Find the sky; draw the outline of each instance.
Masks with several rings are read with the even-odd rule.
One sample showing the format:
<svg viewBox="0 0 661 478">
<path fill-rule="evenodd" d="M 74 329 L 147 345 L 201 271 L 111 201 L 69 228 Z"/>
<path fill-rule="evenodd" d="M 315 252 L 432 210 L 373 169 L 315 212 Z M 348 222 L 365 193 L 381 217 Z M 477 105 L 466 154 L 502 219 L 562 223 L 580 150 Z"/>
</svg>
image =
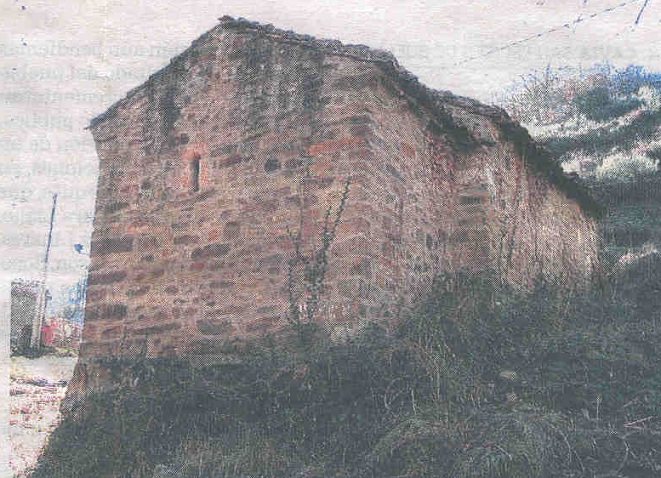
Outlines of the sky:
<svg viewBox="0 0 661 478">
<path fill-rule="evenodd" d="M 661 23 L 661 0 L 649 0 L 637 25 L 636 21 L 645 0 L 472 0 L 454 1 L 351 0 L 177 1 L 134 0 L 122 2 L 106 0 L 84 1 L 2 0 L 0 10 L 3 26 L 0 36 L 0 280 L 0 306 L 6 310 L 10 280 L 17 278 L 40 279 L 43 273 L 43 261 L 53 194 L 58 193 L 48 283 L 57 300 L 64 287 L 73 285 L 86 271 L 92 222 L 98 163 L 91 134 L 85 128 L 91 120 L 190 45 L 191 41 L 215 26 L 222 15 L 246 18 L 311 35 L 367 45 L 392 51 L 403 65 L 431 87 L 448 90 L 492 104 L 506 88 L 532 72 L 547 67 L 587 67 L 606 60 L 619 67 L 636 63 L 661 72 L 661 49 L 657 48 Z M 72 246 L 77 243 L 84 244 L 83 254 L 77 254 Z"/>
</svg>

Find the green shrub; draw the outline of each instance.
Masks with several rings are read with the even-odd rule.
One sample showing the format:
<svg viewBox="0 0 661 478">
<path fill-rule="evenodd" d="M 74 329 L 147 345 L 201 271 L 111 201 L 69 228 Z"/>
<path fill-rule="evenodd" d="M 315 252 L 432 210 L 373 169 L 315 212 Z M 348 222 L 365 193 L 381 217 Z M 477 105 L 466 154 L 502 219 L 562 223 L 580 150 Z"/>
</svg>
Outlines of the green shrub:
<svg viewBox="0 0 661 478">
<path fill-rule="evenodd" d="M 620 116 L 637 108 L 642 104 L 639 99 L 630 97 L 623 99 L 615 98 L 607 86 L 595 86 L 574 96 L 573 101 L 577 108 L 577 110 L 590 120 L 599 121 L 605 121 Z"/>
</svg>

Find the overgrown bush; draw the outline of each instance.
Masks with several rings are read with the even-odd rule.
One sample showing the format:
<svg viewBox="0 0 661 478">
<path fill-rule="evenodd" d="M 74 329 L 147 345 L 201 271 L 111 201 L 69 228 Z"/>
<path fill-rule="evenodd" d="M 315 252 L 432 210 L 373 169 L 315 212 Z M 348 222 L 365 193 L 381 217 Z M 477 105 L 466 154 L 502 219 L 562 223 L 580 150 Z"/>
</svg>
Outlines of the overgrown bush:
<svg viewBox="0 0 661 478">
<path fill-rule="evenodd" d="M 657 168 L 654 160 L 646 156 L 630 154 L 629 155 L 615 154 L 603 158 L 601 165 L 596 168 L 595 173 L 598 180 L 605 181 L 631 181 L 641 177 L 655 173 Z"/>
<path fill-rule="evenodd" d="M 613 93 L 607 86 L 595 86 L 575 95 L 573 100 L 577 107 L 578 112 L 582 113 L 586 118 L 596 121 L 604 121 L 624 114 L 640 106 L 642 102 L 636 98 L 628 98 L 622 99 L 614 97 Z"/>
<path fill-rule="evenodd" d="M 108 359 L 104 365 L 115 372 L 116 389 L 90 396 L 79 419 L 67 418 L 55 432 L 31 477 L 148 477 L 156 476 L 197 477 L 343 477 L 347 478 L 428 477 L 654 477 L 661 473 L 661 427 L 658 422 L 661 393 L 661 315 L 644 305 L 660 290 L 661 264 L 648 263 L 628 268 L 614 279 L 588 290 L 540 281 L 529 293 L 502 286 L 492 273 L 460 273 L 437 278 L 429 297 L 403 317 L 399 331 L 390 334 L 375 325 L 345 343 L 332 343 L 320 325 L 306 324 L 307 334 L 295 328 L 282 336 L 246 344 L 238 361 L 197 368 L 182 360 Z"/>
</svg>

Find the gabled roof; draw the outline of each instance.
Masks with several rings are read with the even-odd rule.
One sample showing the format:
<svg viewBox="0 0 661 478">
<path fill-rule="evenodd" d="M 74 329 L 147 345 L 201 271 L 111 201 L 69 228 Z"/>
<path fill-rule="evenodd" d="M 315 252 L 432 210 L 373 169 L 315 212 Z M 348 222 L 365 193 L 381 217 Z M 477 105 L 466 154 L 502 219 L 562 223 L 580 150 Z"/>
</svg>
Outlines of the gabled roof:
<svg viewBox="0 0 661 478">
<path fill-rule="evenodd" d="M 262 24 L 241 18 L 236 19 L 229 16 L 222 16 L 218 25 L 194 41 L 189 48 L 172 59 L 169 64 L 149 77 L 146 83 L 128 92 L 124 98 L 113 105 L 105 112 L 91 120 L 89 127 L 93 127 L 114 113 L 117 108 L 129 101 L 136 92 L 159 77 L 172 71 L 198 47 L 210 38 L 212 34 L 225 30 L 240 32 L 255 32 L 274 41 L 299 45 L 333 55 L 345 56 L 377 64 L 386 75 L 390 77 L 402 92 L 423 106 L 441 129 L 452 130 L 455 147 L 468 148 L 472 146 L 472 134 L 462 125 L 456 123 L 448 109 L 453 107 L 461 109 L 469 113 L 486 117 L 499 128 L 503 140 L 512 142 L 532 172 L 545 177 L 560 190 L 579 204 L 583 210 L 593 215 L 600 215 L 601 207 L 590 195 L 585 187 L 578 183 L 575 179 L 564 174 L 562 169 L 546 150 L 532 140 L 526 129 L 508 115 L 503 109 L 483 104 L 473 99 L 456 95 L 448 91 L 432 89 L 421 83 L 418 78 L 400 65 L 392 53 L 363 45 L 345 44 L 337 40 L 319 39 L 311 36 L 278 29 L 270 24 Z"/>
</svg>

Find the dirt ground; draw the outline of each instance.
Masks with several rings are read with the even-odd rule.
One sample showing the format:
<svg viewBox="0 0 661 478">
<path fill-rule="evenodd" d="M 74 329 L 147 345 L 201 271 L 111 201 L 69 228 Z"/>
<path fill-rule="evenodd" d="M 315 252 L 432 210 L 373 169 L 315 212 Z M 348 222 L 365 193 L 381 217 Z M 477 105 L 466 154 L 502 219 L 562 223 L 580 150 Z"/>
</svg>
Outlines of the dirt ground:
<svg viewBox="0 0 661 478">
<path fill-rule="evenodd" d="M 36 463 L 37 458 L 49 435 L 59 423 L 60 416 L 59 408 L 66 391 L 66 384 L 70 380 L 77 359 L 73 357 L 44 356 L 34 359 L 11 357 L 10 388 L 10 436 L 11 446 L 10 465 L 15 477 L 23 476 L 23 472 Z"/>
</svg>

